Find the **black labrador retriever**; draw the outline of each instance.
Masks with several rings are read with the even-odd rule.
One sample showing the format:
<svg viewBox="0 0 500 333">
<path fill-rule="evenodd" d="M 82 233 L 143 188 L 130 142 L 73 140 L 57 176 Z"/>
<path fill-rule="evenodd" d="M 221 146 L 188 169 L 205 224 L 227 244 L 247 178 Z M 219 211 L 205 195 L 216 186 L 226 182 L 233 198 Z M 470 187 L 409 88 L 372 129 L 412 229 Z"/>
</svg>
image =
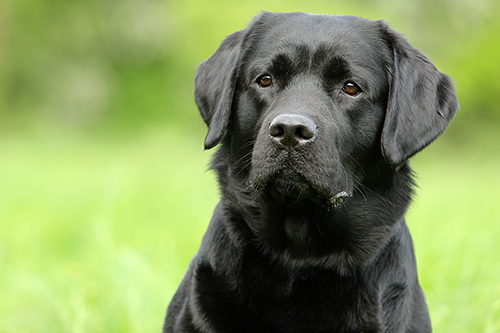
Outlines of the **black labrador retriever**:
<svg viewBox="0 0 500 333">
<path fill-rule="evenodd" d="M 432 332 L 425 299 L 418 281 L 413 245 L 404 217 L 412 196 L 413 178 L 407 160 L 442 133 L 459 107 L 450 78 L 438 71 L 428 59 L 382 21 L 372 21 L 356 17 L 264 12 L 245 29 L 227 37 L 213 56 L 200 65 L 196 78 L 196 102 L 208 127 L 205 149 L 221 144 L 211 163 L 217 173 L 222 195 L 201 245 L 167 311 L 164 332 L 291 333 Z"/>
</svg>

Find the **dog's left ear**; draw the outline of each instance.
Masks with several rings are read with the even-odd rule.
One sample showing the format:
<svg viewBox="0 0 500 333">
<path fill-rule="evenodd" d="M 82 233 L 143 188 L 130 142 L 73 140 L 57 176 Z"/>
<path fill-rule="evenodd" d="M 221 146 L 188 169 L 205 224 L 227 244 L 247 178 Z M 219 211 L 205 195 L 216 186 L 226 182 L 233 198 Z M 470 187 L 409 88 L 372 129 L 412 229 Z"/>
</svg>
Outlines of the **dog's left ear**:
<svg viewBox="0 0 500 333">
<path fill-rule="evenodd" d="M 390 88 L 384 125 L 381 140 L 382 152 L 386 160 L 393 168 L 397 168 L 409 158 L 424 148 L 444 131 L 458 109 L 458 104 L 451 79 L 446 75 L 438 71 L 426 56 L 412 46 L 401 36 L 384 25 L 384 34 L 393 53 L 393 65 L 389 72 Z"/>
</svg>

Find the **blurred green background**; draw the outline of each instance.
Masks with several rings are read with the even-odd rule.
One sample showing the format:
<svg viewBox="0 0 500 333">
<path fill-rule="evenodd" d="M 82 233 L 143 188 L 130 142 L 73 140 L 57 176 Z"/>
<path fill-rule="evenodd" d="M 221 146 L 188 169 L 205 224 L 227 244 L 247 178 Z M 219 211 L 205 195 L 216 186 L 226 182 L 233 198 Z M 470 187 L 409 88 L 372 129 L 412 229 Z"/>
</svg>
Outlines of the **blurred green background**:
<svg viewBox="0 0 500 333">
<path fill-rule="evenodd" d="M 0 13 L 0 332 L 160 332 L 165 310 L 199 244 L 219 196 L 213 175 L 205 171 L 211 152 L 202 151 L 205 127 L 193 101 L 193 81 L 197 64 L 211 55 L 225 36 L 244 27 L 261 10 L 346 14 L 385 20 L 431 58 L 440 70 L 453 76 L 462 108 L 445 134 L 411 161 L 418 174 L 419 191 L 407 218 L 415 242 L 421 282 L 425 290 L 436 332 L 500 332 L 500 140 L 500 3 L 496 0 L 343 1 L 309 0 L 296 1 L 190 0 L 1 0 Z"/>
</svg>

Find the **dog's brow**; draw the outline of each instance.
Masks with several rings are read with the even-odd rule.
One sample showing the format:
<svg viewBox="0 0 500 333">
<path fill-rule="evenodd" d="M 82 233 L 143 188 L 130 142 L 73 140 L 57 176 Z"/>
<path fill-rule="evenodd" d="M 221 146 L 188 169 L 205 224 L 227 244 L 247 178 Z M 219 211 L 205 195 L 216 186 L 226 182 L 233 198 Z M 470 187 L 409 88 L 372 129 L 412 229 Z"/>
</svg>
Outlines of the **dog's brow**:
<svg viewBox="0 0 500 333">
<path fill-rule="evenodd" d="M 286 69 L 288 71 L 292 70 L 296 73 L 311 70 L 323 70 L 329 66 L 330 71 L 334 67 L 347 69 L 347 62 L 340 57 L 339 56 L 333 47 L 321 43 L 315 50 L 311 50 L 310 46 L 303 44 L 293 46 L 293 51 L 286 53 L 281 53 L 273 58 L 273 69 Z M 339 74 L 337 69 L 335 73 Z"/>
<path fill-rule="evenodd" d="M 279 85 L 281 89 L 285 88 L 290 79 L 290 76 L 296 71 L 296 66 L 288 55 L 283 53 L 280 53 L 273 58 L 271 62 L 270 71 L 271 75 L 273 75 Z"/>
<path fill-rule="evenodd" d="M 324 68 L 324 77 L 329 81 L 336 81 L 345 79 L 351 76 L 351 72 L 350 67 L 347 61 L 340 57 L 336 56 L 328 60 Z"/>
<path fill-rule="evenodd" d="M 329 49 L 326 45 L 320 45 L 316 50 L 313 56 L 312 61 L 312 65 L 316 67 L 319 66 L 323 65 L 327 60 L 329 56 L 333 54 L 333 50 Z"/>
<path fill-rule="evenodd" d="M 286 78 L 294 66 L 292 61 L 288 55 L 281 53 L 276 56 L 272 59 L 270 71 L 275 77 L 279 79 L 284 78 L 282 79 Z"/>
</svg>

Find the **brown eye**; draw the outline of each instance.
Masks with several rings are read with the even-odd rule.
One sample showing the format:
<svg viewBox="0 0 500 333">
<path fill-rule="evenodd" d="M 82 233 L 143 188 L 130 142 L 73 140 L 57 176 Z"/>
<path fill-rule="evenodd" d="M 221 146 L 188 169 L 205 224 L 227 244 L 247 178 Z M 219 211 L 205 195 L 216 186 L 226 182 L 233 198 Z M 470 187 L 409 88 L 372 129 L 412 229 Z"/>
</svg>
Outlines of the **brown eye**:
<svg viewBox="0 0 500 333">
<path fill-rule="evenodd" d="M 362 91 L 360 87 L 356 84 L 350 81 L 345 83 L 342 89 L 342 91 L 352 96 L 356 96 Z"/>
<path fill-rule="evenodd" d="M 258 82 L 259 86 L 265 88 L 271 86 L 273 82 L 272 83 L 272 79 L 270 75 L 261 75 L 257 80 L 257 84 Z"/>
</svg>

